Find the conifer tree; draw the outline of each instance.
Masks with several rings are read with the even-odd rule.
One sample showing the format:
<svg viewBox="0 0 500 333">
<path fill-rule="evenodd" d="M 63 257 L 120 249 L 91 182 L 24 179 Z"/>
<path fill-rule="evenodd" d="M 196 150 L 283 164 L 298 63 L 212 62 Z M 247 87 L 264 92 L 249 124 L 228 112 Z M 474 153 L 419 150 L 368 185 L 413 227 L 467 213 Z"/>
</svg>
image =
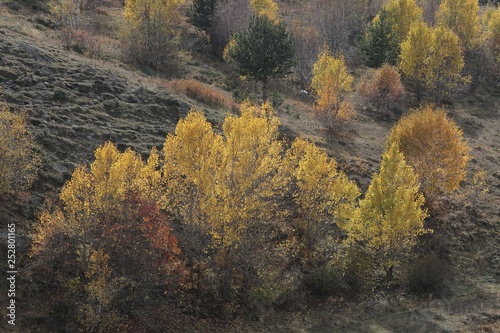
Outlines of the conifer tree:
<svg viewBox="0 0 500 333">
<path fill-rule="evenodd" d="M 260 15 L 256 14 L 251 18 L 247 30 L 235 34 L 233 39 L 229 43 L 225 51 L 224 58 L 233 65 L 238 74 L 245 76 L 262 83 L 262 97 L 265 102 L 267 99 L 267 85 L 270 78 L 277 78 L 282 77 L 290 73 L 290 69 L 294 64 L 294 47 L 292 35 L 287 31 L 285 23 L 282 21 L 275 22 L 265 15 Z"/>
<path fill-rule="evenodd" d="M 392 65 L 395 65 L 400 51 L 399 39 L 397 34 L 395 33 L 393 21 L 388 19 L 387 14 L 387 10 L 382 9 L 379 15 L 374 18 L 364 38 L 361 50 L 365 58 L 366 65 L 373 68 L 377 68 L 381 66 L 385 63 Z"/>
<path fill-rule="evenodd" d="M 209 37 L 213 24 L 213 16 L 216 8 L 217 0 L 193 0 L 188 12 L 188 16 L 192 24 L 201 30 L 205 31 Z"/>
</svg>

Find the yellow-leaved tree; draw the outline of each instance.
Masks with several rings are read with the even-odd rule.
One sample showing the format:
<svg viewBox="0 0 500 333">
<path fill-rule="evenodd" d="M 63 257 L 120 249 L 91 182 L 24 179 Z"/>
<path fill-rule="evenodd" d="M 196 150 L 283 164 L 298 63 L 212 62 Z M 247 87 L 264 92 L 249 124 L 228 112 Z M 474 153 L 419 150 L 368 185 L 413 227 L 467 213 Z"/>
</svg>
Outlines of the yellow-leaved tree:
<svg viewBox="0 0 500 333">
<path fill-rule="evenodd" d="M 36 177 L 40 162 L 35 150 L 35 138 L 29 130 L 24 116 L 12 113 L 7 107 L 2 107 L 0 111 L 0 131 L 2 134 L 0 137 L 0 195 L 8 193 L 11 194 L 18 194 L 28 189 L 31 184 Z"/>
<path fill-rule="evenodd" d="M 443 26 L 439 26 L 435 28 L 429 28 L 424 22 L 420 22 L 411 27 L 408 37 L 401 45 L 401 60 L 399 67 L 404 77 L 413 87 L 419 102 L 422 97 L 424 87 L 432 92 L 437 102 L 450 99 L 452 95 L 460 83 L 468 82 L 468 78 L 462 76 L 461 73 L 464 66 L 464 60 L 459 38 L 449 29 Z"/>
<path fill-rule="evenodd" d="M 419 236 L 431 231 L 424 228 L 424 221 L 427 216 L 427 212 L 423 207 L 425 201 L 424 197 L 419 191 L 418 179 L 411 166 L 407 164 L 403 155 L 398 149 L 398 144 L 391 144 L 383 155 L 379 173 L 374 174 L 370 185 L 363 199 L 359 202 L 359 206 L 344 227 L 348 234 L 348 242 L 357 242 L 364 245 L 367 250 L 371 252 L 376 261 L 384 268 L 388 282 L 393 278 L 393 270 L 415 245 Z"/>
<path fill-rule="evenodd" d="M 413 167 L 418 177 L 423 192 L 428 196 L 455 191 L 465 177 L 467 164 L 470 159 L 469 153 L 470 149 L 462 134 L 455 122 L 446 116 L 446 112 L 442 109 L 435 109 L 429 105 L 420 109 L 415 110 L 410 114 L 402 118 L 393 128 L 388 136 L 387 143 L 388 148 L 396 144 L 404 155 L 408 164 Z"/>
<path fill-rule="evenodd" d="M 424 22 L 418 22 L 410 28 L 407 37 L 401 45 L 401 48 L 399 68 L 403 75 L 403 78 L 410 84 L 414 91 L 419 102 L 420 101 L 427 81 L 428 62 L 429 52 L 429 47 L 432 41 L 432 29 L 427 26 Z"/>
<path fill-rule="evenodd" d="M 318 117 L 330 131 L 337 130 L 343 123 L 351 118 L 352 114 L 352 106 L 347 100 L 348 95 L 352 92 L 353 77 L 349 73 L 343 56 L 335 57 L 325 48 L 319 56 L 317 61 L 313 67 L 313 76 L 311 86 L 315 91 L 317 95 L 317 102 L 316 109 Z"/>
<path fill-rule="evenodd" d="M 449 100 L 460 83 L 468 82 L 469 78 L 461 76 L 461 73 L 465 63 L 459 39 L 451 30 L 443 26 L 439 26 L 433 29 L 433 34 L 432 43 L 429 49 L 428 69 L 426 77 L 428 87 L 433 93 L 437 102 L 444 100 Z"/>
<path fill-rule="evenodd" d="M 304 235 L 304 243 L 308 252 L 312 251 L 320 239 L 325 239 L 333 225 L 342 226 L 353 212 L 355 202 L 359 195 L 359 190 L 354 182 L 349 181 L 344 172 L 337 170 L 336 161 L 330 158 L 314 144 L 301 139 L 296 139 L 287 153 L 286 163 L 290 169 L 292 177 L 293 198 L 298 207 L 298 221 L 301 231 Z"/>
<path fill-rule="evenodd" d="M 415 0 L 392 0 L 383 7 L 387 13 L 387 19 L 391 21 L 392 25 L 392 29 L 393 33 L 397 36 L 400 41 L 404 41 L 407 37 L 409 31 L 412 25 L 419 22 L 423 22 L 423 12 Z"/>
<path fill-rule="evenodd" d="M 127 58 L 138 63 L 154 67 L 159 67 L 166 64 L 175 50 L 178 43 L 179 33 L 178 26 L 181 19 L 179 11 L 179 7 L 184 3 L 184 0 L 125 0 L 125 6 L 123 14 L 124 23 L 121 30 L 121 39 L 123 46 L 123 52 Z"/>
<path fill-rule="evenodd" d="M 184 243 L 192 255 L 192 265 L 206 265 L 207 257 L 203 254 L 208 250 L 212 253 L 216 272 L 214 280 L 201 288 L 213 288 L 217 298 L 223 303 L 238 300 L 247 301 L 247 292 L 260 285 L 261 273 L 270 269 L 279 272 L 273 250 L 278 245 L 270 240 L 284 225 L 280 224 L 286 214 L 280 199 L 286 189 L 288 175 L 281 170 L 284 152 L 283 144 L 278 138 L 278 121 L 268 103 L 260 107 L 242 104 L 240 116 L 229 115 L 222 125 L 222 133 L 218 135 L 200 112 L 191 112 L 185 120 L 179 122 L 174 134 L 167 137 L 164 147 L 164 178 L 166 186 L 164 207 L 178 217 L 186 230 L 190 230 Z"/>
<path fill-rule="evenodd" d="M 475 0 L 442 0 L 436 15 L 437 23 L 450 29 L 458 36 L 465 50 L 471 50 L 478 46 L 480 39 L 480 34 L 481 30 L 479 12 L 479 3 Z"/>
</svg>

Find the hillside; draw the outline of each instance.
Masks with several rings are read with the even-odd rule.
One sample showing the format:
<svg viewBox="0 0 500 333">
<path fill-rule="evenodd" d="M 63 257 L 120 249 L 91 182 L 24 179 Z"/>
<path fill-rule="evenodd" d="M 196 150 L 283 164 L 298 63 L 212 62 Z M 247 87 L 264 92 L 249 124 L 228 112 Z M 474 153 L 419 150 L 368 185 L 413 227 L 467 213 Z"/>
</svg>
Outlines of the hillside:
<svg viewBox="0 0 500 333">
<path fill-rule="evenodd" d="M 26 113 L 42 160 L 39 178 L 33 185 L 29 202 L 18 203 L 6 198 L 1 203 L 2 250 L 6 249 L 6 224 L 15 221 L 18 225 L 22 261 L 28 261 L 27 252 L 37 214 L 44 208 L 45 200 L 56 198 L 61 187 L 78 165 L 91 162 L 96 148 L 108 140 L 115 143 L 120 151 L 131 148 L 146 158 L 153 146 L 161 149 L 167 134 L 174 130 L 178 120 L 186 116 L 191 108 L 202 109 L 209 121 L 218 127 L 232 110 L 226 106 L 215 107 L 175 90 L 175 79 L 145 73 L 113 56 L 106 59 L 92 59 L 64 48 L 54 30 L 41 27 L 36 18 L 46 14 L 22 6 L 19 12 L 5 6 L 8 1 L 0 1 L 0 100 L 5 101 L 15 113 Z M 436 231 L 422 243 L 444 258 L 450 269 L 446 292 L 442 295 L 415 296 L 402 291 L 394 293 L 386 290 L 352 299 L 334 296 L 320 300 L 308 295 L 295 297 L 296 304 L 286 304 L 283 309 L 267 311 L 256 321 L 242 316 L 229 321 L 207 318 L 196 318 L 175 308 L 164 319 L 172 322 L 171 330 L 156 327 L 157 331 L 236 332 L 500 332 L 500 86 L 461 95 L 448 109 L 448 114 L 462 129 L 471 149 L 472 160 L 468 169 L 468 177 L 457 194 L 444 197 L 433 203 L 436 213 L 426 223 Z M 288 79 L 272 82 L 272 87 L 282 94 L 285 102 L 277 109 L 281 135 L 290 142 L 295 136 L 312 140 L 338 162 L 340 168 L 363 190 L 367 189 L 372 173 L 377 172 L 388 132 L 397 119 L 383 117 L 367 106 L 355 95 L 355 117 L 348 127 L 336 134 L 328 134 L 313 114 L 313 98 L 299 93 L 300 87 Z M 199 79 L 225 97 L 232 93 L 226 82 L 237 82 L 246 89 L 252 90 L 252 84 L 241 83 L 228 66 L 203 53 L 177 57 L 180 69 L 173 75 L 177 79 Z M 18 312 L 20 326 L 13 330 L 3 320 L 0 326 L 12 332 L 49 332 L 51 328 L 37 326 L 47 321 L 38 314 L 22 291 L 29 282 L 21 278 L 19 285 L 21 306 Z M 481 195 L 471 187 L 473 174 L 485 169 L 487 193 Z M 352 72 L 358 82 L 365 69 L 361 65 Z M 0 284 L 2 294 L 6 286 L 5 281 Z M 404 109 L 413 105 L 410 100 Z M 0 267 L 6 272 L 3 261 Z"/>
</svg>

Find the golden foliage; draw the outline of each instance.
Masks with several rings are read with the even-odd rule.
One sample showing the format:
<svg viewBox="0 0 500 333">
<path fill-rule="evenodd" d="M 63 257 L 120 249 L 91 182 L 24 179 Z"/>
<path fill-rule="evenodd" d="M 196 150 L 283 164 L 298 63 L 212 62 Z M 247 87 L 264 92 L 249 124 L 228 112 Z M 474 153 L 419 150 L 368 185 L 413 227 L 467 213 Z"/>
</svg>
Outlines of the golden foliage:
<svg viewBox="0 0 500 333">
<path fill-rule="evenodd" d="M 422 88 L 424 85 L 433 91 L 438 101 L 444 98 L 448 98 L 460 82 L 466 82 L 468 79 L 461 76 L 461 72 L 464 66 L 464 60 L 458 37 L 449 29 L 443 26 L 439 26 L 435 28 L 429 28 L 424 22 L 419 22 L 411 28 L 408 37 L 401 45 L 401 60 L 399 67 L 405 78 L 413 81 L 416 85 L 417 98 L 420 97 Z"/>
<path fill-rule="evenodd" d="M 271 20 L 275 20 L 277 19 L 278 5 L 272 0 L 250 0 L 250 4 L 256 14 L 260 15 L 264 15 L 266 16 Z"/>
<path fill-rule="evenodd" d="M 359 203 L 359 207 L 345 226 L 350 240 L 363 243 L 368 249 L 374 253 L 387 269 L 395 265 L 401 257 L 414 247 L 417 237 L 431 231 L 424 228 L 424 221 L 427 216 L 426 210 L 422 208 L 425 201 L 424 197 L 419 191 L 418 179 L 411 166 L 407 164 L 403 155 L 398 149 L 397 144 L 391 144 L 383 155 L 379 173 L 375 174 L 364 198 Z"/>
<path fill-rule="evenodd" d="M 316 109 L 320 120 L 324 121 L 328 129 L 332 130 L 341 123 L 346 120 L 350 119 L 352 112 L 352 107 L 346 99 L 348 95 L 352 92 L 352 86 L 353 78 L 348 72 L 344 57 L 341 56 L 337 58 L 331 55 L 329 51 L 325 48 L 319 56 L 317 61 L 314 65 L 313 70 L 313 76 L 311 86 L 316 92 L 318 96 Z"/>
<path fill-rule="evenodd" d="M 326 154 L 313 144 L 301 139 L 296 139 L 287 153 L 286 163 L 289 167 L 296 190 L 293 194 L 294 201 L 298 206 L 298 211 L 305 223 L 304 228 L 306 235 L 306 245 L 311 249 L 319 237 L 319 232 L 324 225 L 332 224 L 343 225 L 349 216 L 353 213 L 355 200 L 359 197 L 359 190 L 353 182 L 349 181 L 347 177 L 342 171 L 338 171 L 335 160 L 329 158 Z"/>
<path fill-rule="evenodd" d="M 423 12 L 415 0 L 392 0 L 383 7 L 387 12 L 387 17 L 393 24 L 393 32 L 399 39 L 401 41 L 405 40 L 412 25 L 419 22 L 423 22 Z"/>
<path fill-rule="evenodd" d="M 277 204 L 274 199 L 279 194 L 279 186 L 283 184 L 282 176 L 279 172 L 283 150 L 282 143 L 277 140 L 279 123 L 276 117 L 272 116 L 272 109 L 268 104 L 258 107 L 242 104 L 240 117 L 228 116 L 223 125 L 223 135 L 216 134 L 201 113 L 191 112 L 186 119 L 179 122 L 174 135 L 169 135 L 164 146 L 165 159 L 164 172 L 168 186 L 164 201 L 170 209 L 174 208 L 186 223 L 194 223 L 208 230 L 225 246 L 231 246 L 241 241 L 248 224 L 257 223 L 268 223 L 275 212 L 273 207 Z"/>
<path fill-rule="evenodd" d="M 0 111 L 0 131 L 2 134 L 0 137 L 0 194 L 9 193 L 18 193 L 27 190 L 36 177 L 38 169 L 40 163 L 39 158 L 35 151 L 35 139 L 29 130 L 24 116 L 15 114 L 9 111 L 8 107 L 3 107 Z"/>
<path fill-rule="evenodd" d="M 479 43 L 479 39 L 481 30 L 479 12 L 479 3 L 475 0 L 443 0 L 440 5 L 437 13 L 436 14 L 437 24 L 444 26 L 452 30 L 459 38 L 465 50 L 469 50 L 474 49 Z"/>
<path fill-rule="evenodd" d="M 179 7 L 184 3 L 184 0 L 125 0 L 125 5 L 123 13 L 124 23 L 121 32 L 121 39 L 124 46 L 124 53 L 131 59 L 140 63 L 157 67 L 165 64 L 167 57 L 178 43 L 179 35 L 177 26 L 180 21 Z"/>
<path fill-rule="evenodd" d="M 400 120 L 398 124 L 391 130 L 387 140 L 387 148 L 396 143 L 404 155 L 408 164 L 414 168 L 421 184 L 422 191 L 428 195 L 433 195 L 445 192 L 451 192 L 456 190 L 466 175 L 466 167 L 470 158 L 469 153 L 470 149 L 462 136 L 462 132 L 457 126 L 453 120 L 449 119 L 443 109 L 435 109 L 429 105 L 413 112 Z"/>
<path fill-rule="evenodd" d="M 184 94 L 187 96 L 195 99 L 213 107 L 225 107 L 232 110 L 236 109 L 240 106 L 233 102 L 232 98 L 226 96 L 220 91 L 216 88 L 193 79 L 178 79 L 176 80 L 172 80 L 165 83 L 166 87 L 176 92 Z"/>
</svg>

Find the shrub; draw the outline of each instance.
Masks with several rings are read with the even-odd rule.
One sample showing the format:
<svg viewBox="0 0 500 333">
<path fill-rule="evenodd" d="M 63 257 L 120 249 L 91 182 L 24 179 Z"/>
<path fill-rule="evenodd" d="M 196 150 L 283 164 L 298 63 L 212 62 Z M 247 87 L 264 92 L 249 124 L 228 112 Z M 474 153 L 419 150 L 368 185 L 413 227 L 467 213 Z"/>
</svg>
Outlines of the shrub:
<svg viewBox="0 0 500 333">
<path fill-rule="evenodd" d="M 168 88 L 204 103 L 213 107 L 225 107 L 229 109 L 237 109 L 238 105 L 231 100 L 231 98 L 227 97 L 220 91 L 215 88 L 205 84 L 193 79 L 186 80 L 174 80 L 170 81 L 166 84 Z"/>
<path fill-rule="evenodd" d="M 384 111 L 388 111 L 396 104 L 402 101 L 405 93 L 401 78 L 396 68 L 386 64 L 374 72 L 372 77 L 363 81 L 360 86 L 360 92 L 363 97 L 377 107 Z"/>
<path fill-rule="evenodd" d="M 412 268 L 410 269 L 408 279 L 408 287 L 410 291 L 416 294 L 420 294 L 425 295 L 430 293 L 437 296 L 445 290 L 446 281 L 450 276 L 448 265 L 433 252 L 426 255 L 422 258 L 416 261 Z"/>
</svg>

